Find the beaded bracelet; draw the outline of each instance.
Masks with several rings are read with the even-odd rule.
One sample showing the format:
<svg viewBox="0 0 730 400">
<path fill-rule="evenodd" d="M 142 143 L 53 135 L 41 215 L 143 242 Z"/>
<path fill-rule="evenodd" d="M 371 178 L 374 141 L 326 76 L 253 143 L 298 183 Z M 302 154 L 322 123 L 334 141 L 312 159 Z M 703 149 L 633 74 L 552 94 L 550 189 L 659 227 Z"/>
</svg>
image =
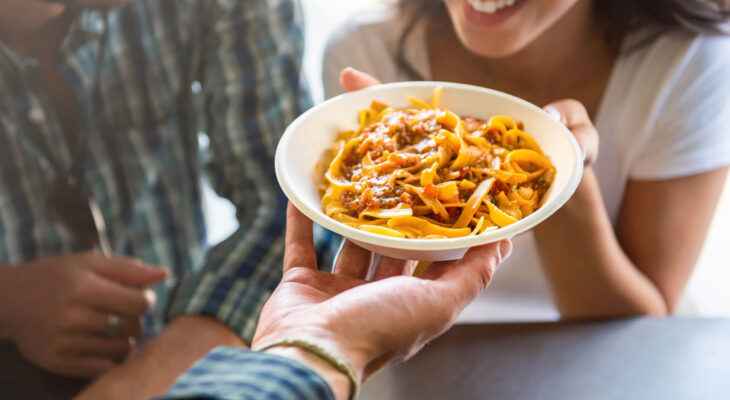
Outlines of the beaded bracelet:
<svg viewBox="0 0 730 400">
<path fill-rule="evenodd" d="M 352 389 L 350 397 L 351 400 L 356 399 L 359 392 L 360 383 L 358 375 L 348 360 L 338 352 L 324 345 L 311 340 L 299 338 L 283 338 L 261 346 L 257 346 L 257 351 L 264 351 L 273 347 L 282 346 L 290 346 L 300 348 L 316 356 L 325 361 L 338 371 L 346 375 L 349 379 L 352 385 Z"/>
</svg>

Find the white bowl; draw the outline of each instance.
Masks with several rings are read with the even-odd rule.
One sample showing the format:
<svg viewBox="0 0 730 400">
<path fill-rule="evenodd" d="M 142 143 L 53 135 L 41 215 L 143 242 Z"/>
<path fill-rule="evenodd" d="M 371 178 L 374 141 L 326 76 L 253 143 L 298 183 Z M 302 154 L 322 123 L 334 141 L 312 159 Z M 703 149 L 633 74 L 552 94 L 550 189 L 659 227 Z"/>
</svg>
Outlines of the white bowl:
<svg viewBox="0 0 730 400">
<path fill-rule="evenodd" d="M 277 178 L 285 194 L 296 207 L 316 223 L 376 253 L 396 258 L 426 261 L 441 261 L 461 258 L 469 248 L 509 238 L 533 228 L 563 206 L 576 190 L 582 176 L 583 158 L 579 145 L 569 130 L 537 106 L 516 97 L 497 91 L 475 86 L 442 82 L 405 82 L 380 85 L 335 97 L 308 110 L 288 126 L 277 147 L 275 165 Z M 490 232 L 468 237 L 440 239 L 411 239 L 386 237 L 347 226 L 325 215 L 323 211 L 317 187 L 322 180 L 317 171 L 323 171 L 321 160 L 326 151 L 332 147 L 339 132 L 358 127 L 358 111 L 368 107 L 374 99 L 398 109 L 410 106 L 407 96 L 429 101 L 437 85 L 444 88 L 438 106 L 451 110 L 460 115 L 484 119 L 501 114 L 524 122 L 526 132 L 534 137 L 556 168 L 555 179 L 541 207 L 532 214 L 510 225 Z"/>
</svg>

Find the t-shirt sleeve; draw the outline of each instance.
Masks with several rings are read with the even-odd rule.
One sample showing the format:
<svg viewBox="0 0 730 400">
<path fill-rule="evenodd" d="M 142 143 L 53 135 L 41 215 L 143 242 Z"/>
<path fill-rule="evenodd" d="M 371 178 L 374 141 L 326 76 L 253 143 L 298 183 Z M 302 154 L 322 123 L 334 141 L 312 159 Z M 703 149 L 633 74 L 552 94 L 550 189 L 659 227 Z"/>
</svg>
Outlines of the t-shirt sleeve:
<svg viewBox="0 0 730 400">
<path fill-rule="evenodd" d="M 339 77 L 342 70 L 347 67 L 352 67 L 368 74 L 383 82 L 397 81 L 398 71 L 394 55 L 394 49 L 401 30 L 399 20 L 395 18 L 391 7 L 384 3 L 364 11 L 346 20 L 333 34 L 329 39 L 324 52 L 322 70 L 322 78 L 325 100 L 344 92 L 340 85 Z"/>
<path fill-rule="evenodd" d="M 638 156 L 630 171 L 630 178 L 640 180 L 668 179 L 692 175 L 710 171 L 730 164 L 730 38 L 718 36 L 697 38 L 685 61 L 669 84 L 672 85 L 657 118 L 653 131 L 644 149 Z"/>
<path fill-rule="evenodd" d="M 322 68 L 322 79 L 324 94 L 324 98 L 328 99 L 344 92 L 340 84 L 340 73 L 345 67 L 352 66 L 350 52 L 347 47 L 349 32 L 347 26 L 342 26 L 334 32 L 334 33 L 329 39 L 324 52 Z"/>
</svg>

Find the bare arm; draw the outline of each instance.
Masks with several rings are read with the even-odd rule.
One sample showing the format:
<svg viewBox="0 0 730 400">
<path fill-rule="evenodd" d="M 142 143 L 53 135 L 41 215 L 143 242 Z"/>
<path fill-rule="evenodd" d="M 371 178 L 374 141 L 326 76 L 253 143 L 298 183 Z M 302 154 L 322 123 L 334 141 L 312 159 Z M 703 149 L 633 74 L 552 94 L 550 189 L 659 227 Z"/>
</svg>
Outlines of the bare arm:
<svg viewBox="0 0 730 400">
<path fill-rule="evenodd" d="M 666 305 L 655 284 L 637 268 L 623 250 L 614 232 L 605 210 L 593 171 L 588 169 L 574 197 L 553 216 L 535 229 L 535 237 L 546 274 L 551 286 L 554 300 L 563 317 L 570 318 L 640 314 L 662 315 L 667 313 Z"/>
<path fill-rule="evenodd" d="M 680 296 L 701 251 L 728 173 L 728 167 L 684 178 L 661 181 L 633 182 L 629 183 L 617 225 L 617 237 L 627 255 L 632 259 L 635 264 L 658 288 L 670 312 L 675 310 Z"/>
<path fill-rule="evenodd" d="M 137 353 L 132 356 L 123 364 L 107 373 L 87 387 L 77 398 L 78 400 L 103 398 L 108 400 L 119 399 L 145 398 L 159 396 L 166 392 L 176 379 L 196 361 L 217 346 L 247 347 L 238 335 L 221 323 L 209 317 L 186 315 L 174 319 L 159 336 Z"/>
<path fill-rule="evenodd" d="M 587 168 L 580 186 L 571 200 L 551 218 L 535 229 L 537 243 L 556 303 L 563 317 L 570 318 L 642 314 L 663 315 L 674 311 L 683 289 L 699 255 L 727 174 L 727 168 L 682 178 L 659 181 L 633 181 L 628 184 L 615 232 L 606 213 L 596 178 L 591 168 Z M 584 110 L 562 111 L 569 116 L 566 122 L 580 140 L 582 134 L 572 127 L 589 120 Z"/>
</svg>

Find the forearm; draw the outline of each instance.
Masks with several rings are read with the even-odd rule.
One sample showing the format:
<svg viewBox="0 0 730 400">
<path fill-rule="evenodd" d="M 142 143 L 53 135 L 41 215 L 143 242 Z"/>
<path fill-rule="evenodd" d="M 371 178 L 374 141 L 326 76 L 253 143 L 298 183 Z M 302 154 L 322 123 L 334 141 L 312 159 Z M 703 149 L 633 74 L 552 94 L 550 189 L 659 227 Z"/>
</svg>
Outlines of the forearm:
<svg viewBox="0 0 730 400">
<path fill-rule="evenodd" d="M 668 312 L 665 300 L 657 287 L 629 258 L 621 247 L 604 207 L 596 178 L 592 170 L 587 169 L 584 178 L 572 199 L 552 217 L 535 229 L 535 236 L 546 273 L 552 289 L 554 298 L 562 316 L 567 318 L 643 314 L 662 315 Z"/>
<path fill-rule="evenodd" d="M 118 399 L 149 398 L 159 396 L 165 392 L 181 374 L 200 358 L 217 346 L 246 347 L 240 337 L 224 325 L 208 317 L 185 315 L 174 319 L 160 335 L 118 367 L 101 377 L 79 395 L 78 400 L 103 398 L 111 400 Z"/>
</svg>

